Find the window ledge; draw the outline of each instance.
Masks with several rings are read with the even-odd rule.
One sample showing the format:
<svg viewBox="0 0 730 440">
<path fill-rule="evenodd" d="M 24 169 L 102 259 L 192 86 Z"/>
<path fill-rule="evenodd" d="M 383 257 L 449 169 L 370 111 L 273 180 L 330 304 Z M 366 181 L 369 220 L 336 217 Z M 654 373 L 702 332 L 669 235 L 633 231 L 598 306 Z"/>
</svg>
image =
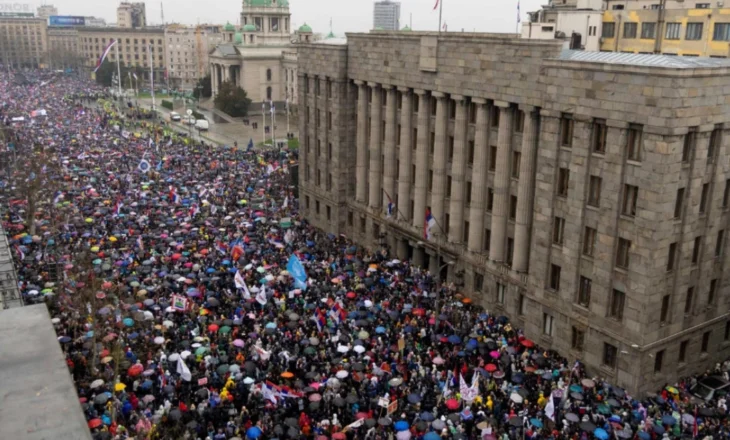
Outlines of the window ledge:
<svg viewBox="0 0 730 440">
<path fill-rule="evenodd" d="M 617 266 L 615 266 L 614 270 L 622 274 L 628 274 L 628 268 Z"/>
<path fill-rule="evenodd" d="M 587 203 L 586 202 L 585 208 L 586 206 L 586 209 L 591 211 L 598 212 L 600 211 L 600 208 L 597 206 L 591 205 Z"/>
<path fill-rule="evenodd" d="M 637 166 L 641 166 L 641 161 L 637 159 L 627 159 L 627 164 Z"/>
<path fill-rule="evenodd" d="M 623 214 L 623 213 L 619 216 L 623 219 L 627 221 L 635 221 L 636 216 L 635 215 Z"/>
</svg>

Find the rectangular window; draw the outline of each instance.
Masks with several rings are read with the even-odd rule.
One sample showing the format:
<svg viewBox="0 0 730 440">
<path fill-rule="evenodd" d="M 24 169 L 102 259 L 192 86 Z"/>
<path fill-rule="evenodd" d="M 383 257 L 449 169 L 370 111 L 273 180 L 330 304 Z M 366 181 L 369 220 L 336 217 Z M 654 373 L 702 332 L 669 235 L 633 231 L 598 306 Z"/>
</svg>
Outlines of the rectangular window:
<svg viewBox="0 0 730 440">
<path fill-rule="evenodd" d="M 347 218 L 348 226 L 352 227 L 354 223 L 353 212 L 349 210 Z"/>
<path fill-rule="evenodd" d="M 625 293 L 617 289 L 613 289 L 610 299 L 609 306 L 608 315 L 609 317 L 620 321 L 623 317 L 624 306 L 625 300 Z"/>
<path fill-rule="evenodd" d="M 488 188 L 487 195 L 487 199 L 486 208 L 487 212 L 492 212 L 493 207 L 494 193 L 493 189 L 492 188 Z"/>
<path fill-rule="evenodd" d="M 418 141 L 418 131 L 417 129 L 413 129 L 412 140 L 412 144 L 411 146 L 413 150 L 416 150 L 417 149 Z"/>
<path fill-rule="evenodd" d="M 685 40 L 701 40 L 703 31 L 703 23 L 698 23 L 687 23 L 686 28 Z"/>
<path fill-rule="evenodd" d="M 513 178 L 519 178 L 520 174 L 520 167 L 521 153 L 519 152 L 513 152 L 512 163 L 512 170 L 511 174 Z"/>
<path fill-rule="evenodd" d="M 450 198 L 451 196 L 452 182 L 452 178 L 451 176 L 447 176 L 446 192 L 445 196 L 446 198 Z"/>
<path fill-rule="evenodd" d="M 553 243 L 559 245 L 563 245 L 564 235 L 564 229 L 565 221 L 562 217 L 554 217 L 553 230 Z"/>
<path fill-rule="evenodd" d="M 416 167 L 417 166 L 413 165 L 411 167 L 411 184 L 415 185 L 416 175 Z"/>
<path fill-rule="evenodd" d="M 691 314 L 692 310 L 694 293 L 694 287 L 689 287 L 687 290 L 685 301 L 684 313 L 687 315 Z"/>
<path fill-rule="evenodd" d="M 579 351 L 583 351 L 584 343 L 585 339 L 585 335 L 584 331 L 580 330 L 574 326 L 572 327 L 571 348 L 574 350 Z"/>
<path fill-rule="evenodd" d="M 638 25 L 639 24 L 635 23 L 626 22 L 625 24 L 624 22 L 624 27 L 623 38 L 628 39 L 632 39 L 636 38 L 637 34 L 637 29 Z"/>
<path fill-rule="evenodd" d="M 667 269 L 667 271 L 670 271 L 674 270 L 675 266 L 676 258 L 677 247 L 677 243 L 675 242 L 670 244 L 668 252 Z"/>
<path fill-rule="evenodd" d="M 511 194 L 510 199 L 510 204 L 509 209 L 510 209 L 509 213 L 509 217 L 512 221 L 516 219 L 517 205 L 517 197 Z"/>
<path fill-rule="evenodd" d="M 454 138 L 453 136 L 449 136 L 448 141 L 447 156 L 448 154 L 448 161 L 451 162 L 453 161 L 454 147 Z"/>
<path fill-rule="evenodd" d="M 638 194 L 638 187 L 632 185 L 624 184 L 624 190 L 622 208 L 622 214 L 632 217 L 636 215 L 636 209 Z"/>
<path fill-rule="evenodd" d="M 661 350 L 655 353 L 654 366 L 654 372 L 656 373 L 660 373 L 662 369 L 663 359 L 665 351 L 666 350 Z"/>
<path fill-rule="evenodd" d="M 683 148 L 682 153 L 682 162 L 687 163 L 691 160 L 691 154 L 694 144 L 695 132 L 690 131 L 686 134 L 684 138 Z"/>
<path fill-rule="evenodd" d="M 715 257 L 721 257 L 723 253 L 724 243 L 724 230 L 719 230 L 717 234 L 716 243 L 715 253 Z"/>
<path fill-rule="evenodd" d="M 707 202 L 709 194 L 710 185 L 709 183 L 705 183 L 702 187 L 700 202 L 699 211 L 700 214 L 704 214 L 706 210 L 707 206 Z"/>
<path fill-rule="evenodd" d="M 712 279 L 710 282 L 708 296 L 708 305 L 714 305 L 716 296 L 717 286 L 717 279 Z"/>
<path fill-rule="evenodd" d="M 692 257 L 691 261 L 692 263 L 693 264 L 697 264 L 699 259 L 701 246 L 701 236 L 694 238 Z"/>
<path fill-rule="evenodd" d="M 429 150 L 429 154 L 433 155 L 434 154 L 435 144 L 435 133 L 431 131 L 430 135 Z"/>
<path fill-rule="evenodd" d="M 496 169 L 497 153 L 497 147 L 495 146 L 491 146 L 490 149 L 489 166 L 489 170 L 491 171 L 495 171 Z"/>
<path fill-rule="evenodd" d="M 469 221 L 465 221 L 463 227 L 462 238 L 462 242 L 464 243 L 468 243 L 469 235 L 469 225 L 470 227 Z"/>
<path fill-rule="evenodd" d="M 543 316 L 543 333 L 548 336 L 552 336 L 553 334 L 553 325 L 554 321 L 553 316 L 546 313 L 544 313 Z"/>
<path fill-rule="evenodd" d="M 611 22 L 603 22 L 602 27 L 602 37 L 605 38 L 614 38 L 615 32 L 615 23 Z"/>
<path fill-rule="evenodd" d="M 474 290 L 477 291 L 481 291 L 483 287 L 484 279 L 484 275 L 479 273 L 475 273 L 474 278 Z"/>
<path fill-rule="evenodd" d="M 727 321 L 725 327 L 724 336 L 724 340 L 726 341 L 730 339 L 730 321 Z"/>
<path fill-rule="evenodd" d="M 721 135 L 722 131 L 716 128 L 711 133 L 708 149 L 708 163 L 712 163 L 714 160 L 717 152 L 720 146 L 721 139 Z"/>
<path fill-rule="evenodd" d="M 616 266 L 623 269 L 628 269 L 629 265 L 629 254 L 631 246 L 631 241 L 623 238 L 618 238 L 618 247 L 616 257 Z"/>
<path fill-rule="evenodd" d="M 580 278 L 578 296 L 577 300 L 578 304 L 587 308 L 588 308 L 590 304 L 592 284 L 592 280 L 586 277 L 582 276 Z"/>
<path fill-rule="evenodd" d="M 472 198 L 472 182 L 466 182 L 466 189 L 465 200 L 468 206 L 471 202 Z"/>
<path fill-rule="evenodd" d="M 561 145 L 567 147 L 571 147 L 572 143 L 573 132 L 574 122 L 570 115 L 563 115 L 560 121 Z"/>
<path fill-rule="evenodd" d="M 683 364 L 686 360 L 686 356 L 688 344 L 689 340 L 683 340 L 685 341 L 681 341 L 679 349 L 678 362 Z"/>
<path fill-rule="evenodd" d="M 616 367 L 617 355 L 618 351 L 616 347 L 608 343 L 604 343 L 603 358 L 603 364 L 609 367 L 614 368 Z"/>
<path fill-rule="evenodd" d="M 560 266 L 551 263 L 550 272 L 549 283 L 549 287 L 551 290 L 558 291 L 560 287 L 560 280 L 561 270 Z"/>
<path fill-rule="evenodd" d="M 567 197 L 568 193 L 569 179 L 569 170 L 566 168 L 559 168 L 557 188 L 557 196 Z"/>
<path fill-rule="evenodd" d="M 600 207 L 600 196 L 601 192 L 602 178 L 595 176 L 591 176 L 590 179 L 588 201 L 588 205 L 596 207 Z"/>
<path fill-rule="evenodd" d="M 504 304 L 505 302 L 505 295 L 506 287 L 504 284 L 497 282 L 496 285 L 497 298 L 497 302 L 500 304 Z"/>
<path fill-rule="evenodd" d="M 685 189 L 681 188 L 677 190 L 677 194 L 675 202 L 674 212 L 674 216 L 675 220 L 680 218 L 682 214 L 683 206 L 684 195 Z"/>
<path fill-rule="evenodd" d="M 469 107 L 469 116 L 468 116 L 470 125 L 471 124 L 475 124 L 476 123 L 477 111 L 477 104 L 474 102 L 470 102 Z"/>
<path fill-rule="evenodd" d="M 606 144 L 607 128 L 605 121 L 601 120 L 596 120 L 593 125 L 593 151 L 597 153 L 605 153 Z"/>
<path fill-rule="evenodd" d="M 491 110 L 492 108 L 490 120 L 490 124 L 492 128 L 495 128 L 499 126 L 500 112 L 501 114 L 499 107 L 495 106 L 491 106 Z"/>
<path fill-rule="evenodd" d="M 447 235 L 449 234 L 450 226 L 450 216 L 447 212 L 445 215 L 444 213 L 444 234 Z"/>
<path fill-rule="evenodd" d="M 696 3 L 695 5 L 695 9 L 709 9 L 710 5 L 709 3 Z"/>
<path fill-rule="evenodd" d="M 489 229 L 485 229 L 484 234 L 484 239 L 483 248 L 485 251 L 489 251 L 490 247 L 491 237 L 491 230 Z"/>
<path fill-rule="evenodd" d="M 681 23 L 666 23 L 665 39 L 670 40 L 679 40 L 681 33 L 681 27 L 682 27 Z"/>
<path fill-rule="evenodd" d="M 518 310 L 518 314 L 522 316 L 526 315 L 526 311 L 527 301 L 524 294 L 520 294 L 519 297 Z"/>
<path fill-rule="evenodd" d="M 715 23 L 713 33 L 713 40 L 718 41 L 730 41 L 730 23 Z"/>
<path fill-rule="evenodd" d="M 703 353 L 707 353 L 708 351 L 711 333 L 711 331 L 708 331 L 703 334 L 702 338 L 701 347 L 701 352 Z"/>
<path fill-rule="evenodd" d="M 589 227 L 585 227 L 584 235 L 583 248 L 583 255 L 591 257 L 594 255 L 596 238 L 597 233 L 596 229 Z"/>
<path fill-rule="evenodd" d="M 469 140 L 467 146 L 468 150 L 467 151 L 467 161 L 468 165 L 473 166 L 474 162 L 474 155 L 475 141 L 471 140 Z"/>
<path fill-rule="evenodd" d="M 432 191 L 433 185 L 433 172 L 434 171 L 430 170 L 428 172 L 428 190 L 429 192 Z"/>
<path fill-rule="evenodd" d="M 640 161 L 641 143 L 641 136 L 642 128 L 643 127 L 631 124 L 627 132 L 627 156 L 628 160 Z"/>
<path fill-rule="evenodd" d="M 730 201 L 730 180 L 729 178 L 726 182 L 723 194 L 722 206 L 723 208 L 727 208 Z"/>
<path fill-rule="evenodd" d="M 315 211 L 318 216 L 320 213 L 320 203 L 319 201 L 315 201 Z"/>
<path fill-rule="evenodd" d="M 644 22 L 646 23 L 642 23 L 641 32 L 641 39 L 655 39 L 656 25 L 656 23 L 652 22 Z"/>
<path fill-rule="evenodd" d="M 523 111 L 519 111 L 519 110 L 515 112 L 515 124 L 514 128 L 515 132 L 520 133 L 522 133 L 524 129 L 525 116 L 525 112 Z"/>
<path fill-rule="evenodd" d="M 327 220 L 331 220 L 331 208 L 328 204 L 326 207 L 326 214 Z"/>
<path fill-rule="evenodd" d="M 668 321 L 669 315 L 670 299 L 670 295 L 665 295 L 662 299 L 662 303 L 660 317 L 660 323 L 665 323 Z"/>
</svg>

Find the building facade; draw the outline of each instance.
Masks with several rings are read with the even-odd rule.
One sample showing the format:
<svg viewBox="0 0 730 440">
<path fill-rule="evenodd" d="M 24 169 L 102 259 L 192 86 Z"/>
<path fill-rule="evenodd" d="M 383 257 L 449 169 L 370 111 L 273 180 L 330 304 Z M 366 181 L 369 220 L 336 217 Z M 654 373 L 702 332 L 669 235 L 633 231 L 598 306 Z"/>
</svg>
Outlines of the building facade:
<svg viewBox="0 0 730 440">
<path fill-rule="evenodd" d="M 380 32 L 371 34 L 350 34 L 343 45 L 308 44 L 300 47 L 298 56 L 300 145 L 299 192 L 302 212 L 312 224 L 370 247 L 385 245 L 400 259 L 408 258 L 440 277 L 459 286 L 492 314 L 506 314 L 542 346 L 556 349 L 571 360 L 581 359 L 593 373 L 635 393 L 657 388 L 726 358 L 730 350 L 727 229 L 730 224 L 730 166 L 723 159 L 730 151 L 730 114 L 727 102 L 730 61 L 651 56 L 563 51 L 560 41 L 529 41 L 506 35 Z M 428 211 L 438 223 L 425 235 L 424 218 Z"/>
<path fill-rule="evenodd" d="M 400 29 L 400 3 L 388 0 L 374 2 L 373 23 L 373 29 L 384 30 L 389 30 L 391 31 Z"/>
<path fill-rule="evenodd" d="M 58 10 L 55 6 L 51 5 L 42 5 L 37 8 L 37 15 L 39 18 L 43 18 L 47 20 L 52 16 L 57 16 L 58 14 Z"/>
<path fill-rule="evenodd" d="M 2 16 L 0 20 L 0 64 L 13 68 L 36 67 L 45 67 L 48 53 L 47 26 L 47 20 L 42 18 L 30 18 L 24 17 Z"/>
<path fill-rule="evenodd" d="M 128 67 L 138 67 L 142 70 L 138 76 L 140 81 L 149 81 L 151 66 L 154 72 L 154 81 L 160 85 L 164 79 L 166 66 L 165 51 L 165 31 L 163 27 L 155 28 L 136 29 L 113 27 L 98 28 L 94 27 L 78 27 L 79 47 L 87 68 L 94 68 L 105 48 L 112 39 L 120 41 L 110 52 L 106 60 L 116 64 L 117 50 L 121 61 Z M 132 88 L 131 84 L 124 83 L 125 87 Z M 148 47 L 151 51 L 152 64 L 150 66 L 150 54 Z M 124 77 L 122 81 L 128 81 Z"/>
<path fill-rule="evenodd" d="M 0 309 L 5 309 L 19 307 L 23 305 L 22 299 L 18 287 L 18 282 L 10 247 L 8 242 L 6 233 L 0 223 Z"/>
<path fill-rule="evenodd" d="M 225 34 L 222 26 L 208 25 L 187 26 L 179 25 L 168 25 L 165 32 L 166 46 L 166 58 L 168 62 L 168 70 L 171 88 L 192 90 L 200 79 L 208 74 L 210 70 L 209 53 L 213 48 L 225 41 Z"/>
<path fill-rule="evenodd" d="M 79 34 L 76 28 L 49 26 L 47 30 L 49 51 L 47 60 L 50 69 L 63 69 L 68 68 L 79 69 L 86 63 L 81 53 L 79 45 Z"/>
<path fill-rule="evenodd" d="M 146 14 L 146 6 L 144 2 L 137 2 L 133 3 L 127 2 L 121 2 L 117 9 L 117 26 L 121 28 L 127 28 L 138 29 L 147 27 Z"/>
<path fill-rule="evenodd" d="M 216 95 L 224 82 L 232 82 L 245 90 L 255 106 L 266 101 L 275 101 L 282 110 L 288 97 L 296 95 L 296 80 L 292 77 L 293 61 L 296 56 L 297 41 L 306 42 L 313 41 L 312 28 L 305 24 L 300 27 L 296 34 L 298 40 L 292 42 L 292 32 L 290 18 L 289 4 L 287 0 L 244 0 L 240 20 L 243 26 L 239 29 L 229 23 L 224 28 L 225 42 L 217 46 L 209 55 L 213 94 Z"/>
</svg>

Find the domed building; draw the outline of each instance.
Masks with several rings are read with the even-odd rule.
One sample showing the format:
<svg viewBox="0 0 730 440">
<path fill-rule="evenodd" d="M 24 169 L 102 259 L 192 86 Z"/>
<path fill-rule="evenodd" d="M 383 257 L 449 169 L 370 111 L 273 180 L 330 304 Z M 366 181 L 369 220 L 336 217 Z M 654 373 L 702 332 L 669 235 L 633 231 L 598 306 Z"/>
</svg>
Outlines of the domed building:
<svg viewBox="0 0 730 440">
<path fill-rule="evenodd" d="M 244 89 L 252 101 L 252 108 L 260 107 L 260 102 L 271 101 L 282 104 L 289 99 L 289 104 L 296 104 L 296 91 L 297 75 L 296 60 L 297 44 L 312 42 L 314 38 L 311 27 L 305 24 L 296 30 L 291 27 L 289 0 L 244 0 L 240 18 L 240 28 L 227 24 L 223 30 L 231 36 L 212 50 L 209 55 L 213 94 L 216 95 L 222 83 L 230 81 Z M 278 107 L 283 110 L 284 105 Z"/>
</svg>

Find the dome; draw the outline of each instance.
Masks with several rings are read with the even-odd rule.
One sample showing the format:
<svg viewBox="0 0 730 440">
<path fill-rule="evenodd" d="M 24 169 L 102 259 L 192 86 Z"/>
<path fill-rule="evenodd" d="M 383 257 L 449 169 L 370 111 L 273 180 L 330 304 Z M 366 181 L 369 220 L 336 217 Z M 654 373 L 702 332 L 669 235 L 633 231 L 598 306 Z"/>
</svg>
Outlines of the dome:
<svg viewBox="0 0 730 440">
<path fill-rule="evenodd" d="M 253 24 L 247 24 L 243 27 L 243 31 L 246 32 L 253 32 L 257 31 L 257 29 L 255 25 Z"/>
<path fill-rule="evenodd" d="M 330 33 L 324 38 L 329 39 L 336 38 L 336 37 L 332 31 L 330 31 Z"/>
<path fill-rule="evenodd" d="M 411 28 L 410 27 L 406 25 L 406 26 L 401 29 L 401 31 L 411 31 Z"/>
<path fill-rule="evenodd" d="M 271 6 L 272 3 L 271 0 L 245 0 L 244 3 L 249 6 L 255 7 L 260 6 Z"/>
<path fill-rule="evenodd" d="M 305 23 L 299 28 L 299 32 L 308 33 L 312 33 L 312 28 L 308 25 Z"/>
<path fill-rule="evenodd" d="M 234 44 L 239 45 L 243 44 L 243 37 L 242 33 L 238 32 L 234 35 Z"/>
<path fill-rule="evenodd" d="M 229 22 L 227 22 L 227 23 L 224 27 L 224 31 L 229 32 L 234 32 L 236 27 Z"/>
<path fill-rule="evenodd" d="M 376 26 L 374 29 L 374 30 L 379 31 L 385 30 L 384 29 L 384 28 L 380 26 Z"/>
</svg>

